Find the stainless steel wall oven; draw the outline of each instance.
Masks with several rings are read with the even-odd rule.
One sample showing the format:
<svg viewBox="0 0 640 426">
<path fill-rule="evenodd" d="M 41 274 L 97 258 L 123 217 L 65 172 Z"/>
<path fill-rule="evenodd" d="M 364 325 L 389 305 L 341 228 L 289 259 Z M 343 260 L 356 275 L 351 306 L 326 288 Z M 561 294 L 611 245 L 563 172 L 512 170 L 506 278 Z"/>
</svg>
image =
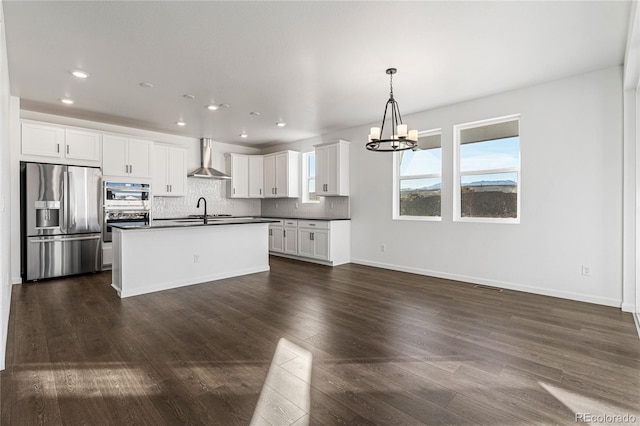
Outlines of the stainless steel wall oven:
<svg viewBox="0 0 640 426">
<path fill-rule="evenodd" d="M 103 184 L 103 221 L 102 238 L 104 243 L 112 242 L 112 225 L 116 223 L 121 223 L 145 225 L 149 223 L 151 207 L 150 185 L 142 183 L 116 182 L 106 181 Z"/>
</svg>

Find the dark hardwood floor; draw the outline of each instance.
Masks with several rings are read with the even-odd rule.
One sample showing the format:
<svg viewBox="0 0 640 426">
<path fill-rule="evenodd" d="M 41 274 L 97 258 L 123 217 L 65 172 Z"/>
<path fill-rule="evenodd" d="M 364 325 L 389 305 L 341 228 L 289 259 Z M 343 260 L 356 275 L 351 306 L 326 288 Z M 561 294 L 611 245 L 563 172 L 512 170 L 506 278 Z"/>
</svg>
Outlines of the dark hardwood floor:
<svg viewBox="0 0 640 426">
<path fill-rule="evenodd" d="M 272 257 L 272 271 L 120 300 L 110 285 L 110 272 L 13 287 L 6 371 L 1 372 L 1 425 L 173 425 L 294 424 L 359 425 L 477 424 L 495 425 L 546 424 L 576 424 L 576 413 L 635 416 L 635 423 L 640 422 L 640 342 L 631 316 L 618 309 L 510 291 L 499 292 L 462 283 L 350 264 L 334 268 Z"/>
</svg>

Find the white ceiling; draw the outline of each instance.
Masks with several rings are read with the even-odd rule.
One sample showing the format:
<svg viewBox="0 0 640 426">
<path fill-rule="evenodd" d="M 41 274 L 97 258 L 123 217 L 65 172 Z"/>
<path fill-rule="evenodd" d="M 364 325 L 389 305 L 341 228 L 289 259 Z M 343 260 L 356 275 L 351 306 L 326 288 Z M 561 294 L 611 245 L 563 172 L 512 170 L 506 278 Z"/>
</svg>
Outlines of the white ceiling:
<svg viewBox="0 0 640 426">
<path fill-rule="evenodd" d="M 209 137 L 219 141 L 249 145 L 292 141 L 381 120 L 389 86 L 385 68 L 398 67 L 393 91 L 404 116 L 423 110 L 623 63 L 630 8 L 629 1 L 433 2 L 379 2 L 163 1 L 82 1 L 3 1 L 12 95 L 22 98 L 22 108 L 195 137 Z M 69 75 L 71 69 L 84 69 L 91 75 L 83 81 Z M 210 103 L 229 103 L 232 107 L 210 112 L 204 107 Z M 59 98 L 69 96 L 77 102 L 72 106 L 61 105 Z M 139 86 L 140 82 L 152 82 L 155 87 L 147 90 Z M 283 129 L 275 126 L 279 119 L 289 123 Z M 183 94 L 195 94 L 195 100 L 183 99 Z M 183 119 L 187 124 L 183 129 L 174 124 Z M 243 130 L 250 136 L 243 140 L 238 136 Z"/>
</svg>

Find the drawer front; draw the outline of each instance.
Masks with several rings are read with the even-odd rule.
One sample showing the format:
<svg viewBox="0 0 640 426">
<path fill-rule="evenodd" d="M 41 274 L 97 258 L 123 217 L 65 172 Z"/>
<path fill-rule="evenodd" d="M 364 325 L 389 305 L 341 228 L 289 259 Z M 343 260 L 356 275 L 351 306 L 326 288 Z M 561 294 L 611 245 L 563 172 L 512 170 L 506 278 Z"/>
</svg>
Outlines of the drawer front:
<svg viewBox="0 0 640 426">
<path fill-rule="evenodd" d="M 330 227 L 330 222 L 328 221 L 307 221 L 302 220 L 298 221 L 298 227 L 301 228 L 324 229 L 329 229 Z"/>
<path fill-rule="evenodd" d="M 298 225 L 298 221 L 296 220 L 292 220 L 286 219 L 288 220 L 284 220 L 284 226 L 291 227 L 297 227 Z"/>
</svg>

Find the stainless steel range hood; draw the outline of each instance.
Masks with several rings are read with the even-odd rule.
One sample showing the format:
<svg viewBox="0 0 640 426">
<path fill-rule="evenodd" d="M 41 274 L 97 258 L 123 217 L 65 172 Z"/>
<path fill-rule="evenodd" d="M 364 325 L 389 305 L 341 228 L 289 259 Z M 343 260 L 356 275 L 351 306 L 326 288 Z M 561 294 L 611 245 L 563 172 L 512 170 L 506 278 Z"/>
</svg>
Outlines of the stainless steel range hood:
<svg viewBox="0 0 640 426">
<path fill-rule="evenodd" d="M 193 177 L 213 179 L 225 179 L 223 180 L 232 179 L 228 175 L 213 168 L 213 140 L 208 138 L 203 138 L 200 140 L 201 144 L 201 167 L 189 173 L 187 177 Z"/>
</svg>

